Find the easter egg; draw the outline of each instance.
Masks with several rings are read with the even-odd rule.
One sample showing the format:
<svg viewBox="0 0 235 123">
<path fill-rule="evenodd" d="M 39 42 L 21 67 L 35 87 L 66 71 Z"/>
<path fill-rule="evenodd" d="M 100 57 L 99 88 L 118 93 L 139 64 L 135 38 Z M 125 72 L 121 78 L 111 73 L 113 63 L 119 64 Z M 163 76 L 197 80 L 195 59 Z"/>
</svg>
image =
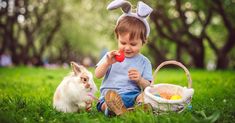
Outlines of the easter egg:
<svg viewBox="0 0 235 123">
<path fill-rule="evenodd" d="M 158 94 L 154 94 L 154 96 L 159 97 L 161 96 Z"/>
<path fill-rule="evenodd" d="M 173 95 L 170 99 L 171 100 L 177 100 L 181 99 L 181 96 L 177 95 Z"/>
<path fill-rule="evenodd" d="M 119 51 L 119 54 L 121 55 L 116 55 L 115 58 L 116 61 L 120 62 L 124 61 L 125 57 L 125 55 L 123 51 Z"/>
<path fill-rule="evenodd" d="M 171 95 L 167 93 L 160 93 L 160 95 L 161 97 L 169 100 L 171 97 Z"/>
</svg>

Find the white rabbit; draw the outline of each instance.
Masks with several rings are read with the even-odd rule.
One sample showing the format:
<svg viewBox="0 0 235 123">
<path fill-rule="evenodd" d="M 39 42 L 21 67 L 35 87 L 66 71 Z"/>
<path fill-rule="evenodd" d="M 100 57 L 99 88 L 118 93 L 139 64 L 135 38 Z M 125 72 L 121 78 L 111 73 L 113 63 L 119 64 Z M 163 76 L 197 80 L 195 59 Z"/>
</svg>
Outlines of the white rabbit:
<svg viewBox="0 0 235 123">
<path fill-rule="evenodd" d="M 94 96 L 92 96 L 97 90 L 97 88 L 93 80 L 93 77 L 91 72 L 90 72 L 84 67 L 75 63 L 76 62 L 71 62 L 71 66 L 73 71 L 70 75 L 66 76 L 57 88 L 54 94 L 53 100 L 53 104 L 54 108 L 58 111 L 65 112 L 77 112 L 82 109 L 85 109 L 87 100 L 88 101 L 90 102 L 94 100 Z"/>
</svg>

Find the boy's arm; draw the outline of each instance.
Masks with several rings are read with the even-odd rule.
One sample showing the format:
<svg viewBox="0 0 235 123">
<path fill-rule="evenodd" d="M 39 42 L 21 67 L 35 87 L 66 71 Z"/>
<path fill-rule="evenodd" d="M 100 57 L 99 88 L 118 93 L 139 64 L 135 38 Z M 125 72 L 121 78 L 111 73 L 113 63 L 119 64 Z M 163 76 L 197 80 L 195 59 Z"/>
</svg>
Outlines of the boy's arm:
<svg viewBox="0 0 235 123">
<path fill-rule="evenodd" d="M 137 81 L 137 85 L 140 85 L 138 86 L 144 89 L 148 86 L 152 85 L 151 84 L 151 81 L 153 81 L 152 74 L 152 68 L 151 63 L 148 59 L 145 63 L 144 71 L 142 77 L 140 74 L 140 77 Z"/>
<path fill-rule="evenodd" d="M 131 80 L 135 81 L 136 84 L 140 87 L 144 89 L 148 86 L 150 85 L 150 81 L 143 78 L 137 69 L 133 68 L 132 68 L 128 70 L 128 75 L 130 79 Z"/>
<path fill-rule="evenodd" d="M 144 79 L 142 76 L 138 82 L 137 80 L 137 85 L 142 88 L 144 89 L 148 86 L 149 86 L 151 82 L 150 81 L 145 79 Z"/>
<path fill-rule="evenodd" d="M 103 77 L 106 73 L 110 65 L 111 65 L 116 62 L 118 62 L 114 59 L 115 55 L 119 55 L 118 51 L 116 50 L 112 50 L 114 51 L 111 51 L 107 53 L 107 57 L 105 57 L 106 59 L 105 58 L 104 62 L 97 66 L 95 70 L 95 75 L 97 79 L 98 77 L 98 79 Z"/>
<path fill-rule="evenodd" d="M 103 77 L 107 71 L 110 65 L 109 65 L 107 61 L 105 61 L 105 62 L 96 67 L 95 72 L 96 79 L 97 77 L 98 79 Z"/>
</svg>

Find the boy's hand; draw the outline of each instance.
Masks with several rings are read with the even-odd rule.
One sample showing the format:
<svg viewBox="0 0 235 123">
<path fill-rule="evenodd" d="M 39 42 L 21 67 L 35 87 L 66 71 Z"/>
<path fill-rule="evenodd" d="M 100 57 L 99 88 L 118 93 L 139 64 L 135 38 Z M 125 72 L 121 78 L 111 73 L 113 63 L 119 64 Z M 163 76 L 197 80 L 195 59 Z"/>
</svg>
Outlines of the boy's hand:
<svg viewBox="0 0 235 123">
<path fill-rule="evenodd" d="M 141 76 L 138 70 L 134 68 L 132 68 L 128 70 L 128 75 L 129 79 L 135 81 L 137 83 L 140 81 L 141 77 Z"/>
<path fill-rule="evenodd" d="M 114 50 L 107 53 L 107 61 L 108 65 L 113 65 L 111 64 L 118 62 L 115 60 L 115 56 L 120 54 L 119 53 L 117 50 Z"/>
</svg>

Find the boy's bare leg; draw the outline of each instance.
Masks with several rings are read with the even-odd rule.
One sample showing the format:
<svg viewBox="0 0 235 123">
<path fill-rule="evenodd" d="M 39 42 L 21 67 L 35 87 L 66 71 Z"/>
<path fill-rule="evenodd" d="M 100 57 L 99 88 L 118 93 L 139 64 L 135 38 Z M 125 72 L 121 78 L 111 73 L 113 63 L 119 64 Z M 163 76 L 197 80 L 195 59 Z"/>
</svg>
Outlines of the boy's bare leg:
<svg viewBox="0 0 235 123">
<path fill-rule="evenodd" d="M 137 104 L 142 104 L 144 101 L 144 93 L 143 92 L 137 96 L 136 101 Z M 101 107 L 102 112 L 104 112 L 108 106 L 106 106 L 108 105 L 104 102 Z M 129 111 L 131 111 L 135 109 L 132 107 L 127 109 Z M 146 107 L 147 108 L 149 107 L 144 106 L 144 107 L 144 111 Z"/>
<path fill-rule="evenodd" d="M 140 103 L 144 102 L 144 93 L 143 92 L 137 96 L 136 100 L 137 104 Z"/>
<path fill-rule="evenodd" d="M 101 107 L 102 112 L 104 112 L 107 107 L 106 103 L 104 102 Z"/>
<path fill-rule="evenodd" d="M 137 107 L 135 108 L 142 107 L 140 108 L 147 112 L 150 111 L 152 111 L 152 107 L 151 104 L 144 104 L 144 94 L 142 91 L 142 93 L 138 95 L 136 99 Z"/>
</svg>

